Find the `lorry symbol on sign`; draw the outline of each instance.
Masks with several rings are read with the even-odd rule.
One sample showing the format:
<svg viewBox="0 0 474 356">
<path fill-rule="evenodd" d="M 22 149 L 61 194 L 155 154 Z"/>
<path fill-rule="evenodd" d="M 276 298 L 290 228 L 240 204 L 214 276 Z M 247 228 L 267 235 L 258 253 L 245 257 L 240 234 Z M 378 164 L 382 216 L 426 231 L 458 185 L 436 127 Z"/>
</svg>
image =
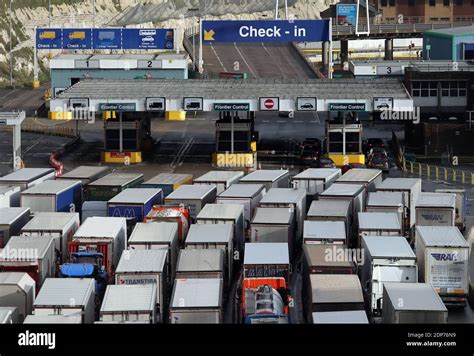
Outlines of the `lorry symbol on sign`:
<svg viewBox="0 0 474 356">
<path fill-rule="evenodd" d="M 432 253 L 431 256 L 437 261 L 454 261 L 452 262 L 458 261 L 458 259 L 457 254 L 453 253 Z"/>
</svg>

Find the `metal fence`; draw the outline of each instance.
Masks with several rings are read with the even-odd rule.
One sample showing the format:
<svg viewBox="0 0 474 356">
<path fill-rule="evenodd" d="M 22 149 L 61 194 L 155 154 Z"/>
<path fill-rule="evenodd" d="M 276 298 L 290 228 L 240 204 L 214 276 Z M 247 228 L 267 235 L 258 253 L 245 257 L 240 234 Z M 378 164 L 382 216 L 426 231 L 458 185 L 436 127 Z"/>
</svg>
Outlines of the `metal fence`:
<svg viewBox="0 0 474 356">
<path fill-rule="evenodd" d="M 418 176 L 422 178 L 441 180 L 446 182 L 469 185 L 474 185 L 474 172 L 466 171 L 448 167 L 445 167 L 410 161 L 407 161 L 404 157 L 402 170 L 407 173 Z"/>
</svg>

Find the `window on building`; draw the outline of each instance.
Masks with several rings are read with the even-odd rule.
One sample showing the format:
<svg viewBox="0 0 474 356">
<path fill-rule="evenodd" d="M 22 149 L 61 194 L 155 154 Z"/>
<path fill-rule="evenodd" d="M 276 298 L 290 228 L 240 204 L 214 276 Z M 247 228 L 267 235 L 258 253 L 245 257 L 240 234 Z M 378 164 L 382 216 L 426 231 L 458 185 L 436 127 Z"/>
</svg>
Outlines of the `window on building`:
<svg viewBox="0 0 474 356">
<path fill-rule="evenodd" d="M 415 6 L 415 0 L 408 0 L 408 5 L 412 7 Z"/>
<path fill-rule="evenodd" d="M 380 2 L 382 7 L 387 7 L 388 3 L 388 0 L 381 0 L 381 2 Z"/>
<path fill-rule="evenodd" d="M 467 82 L 463 81 L 445 81 L 441 82 L 441 95 L 444 97 L 466 97 L 467 95 Z"/>
<path fill-rule="evenodd" d="M 433 6 L 432 7 L 436 6 L 436 0 L 429 0 L 429 6 Z"/>
<path fill-rule="evenodd" d="M 450 5 L 450 0 L 443 0 L 443 5 L 447 7 L 451 6 Z"/>
<path fill-rule="evenodd" d="M 394 7 L 396 2 L 395 0 L 389 0 L 389 6 L 390 6 Z"/>
<path fill-rule="evenodd" d="M 455 4 L 459 6 L 463 6 L 463 0 L 455 0 Z"/>
<path fill-rule="evenodd" d="M 422 81 L 418 82 L 414 81 L 416 82 L 412 82 L 412 96 L 415 97 L 437 97 L 438 95 L 438 83 L 435 81 Z M 449 91 L 449 86 L 448 89 Z"/>
</svg>

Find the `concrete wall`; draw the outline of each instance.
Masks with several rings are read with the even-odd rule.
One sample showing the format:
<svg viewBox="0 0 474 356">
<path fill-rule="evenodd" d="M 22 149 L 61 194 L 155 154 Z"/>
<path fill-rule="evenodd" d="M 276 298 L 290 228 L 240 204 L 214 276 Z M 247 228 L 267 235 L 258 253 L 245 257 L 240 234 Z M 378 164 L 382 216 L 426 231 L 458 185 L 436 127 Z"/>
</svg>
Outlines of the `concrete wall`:
<svg viewBox="0 0 474 356">
<path fill-rule="evenodd" d="M 146 70 L 140 69 L 127 71 L 118 69 L 104 70 L 96 70 L 90 69 L 86 70 L 78 69 L 55 69 L 51 71 L 51 84 L 52 88 L 66 88 L 71 86 L 71 78 L 79 78 L 83 79 L 87 76 L 94 79 L 112 79 L 116 80 L 133 79 L 139 77 L 143 78 L 147 75 L 151 75 L 152 79 L 188 79 L 188 70 L 176 69 L 162 69 Z"/>
</svg>

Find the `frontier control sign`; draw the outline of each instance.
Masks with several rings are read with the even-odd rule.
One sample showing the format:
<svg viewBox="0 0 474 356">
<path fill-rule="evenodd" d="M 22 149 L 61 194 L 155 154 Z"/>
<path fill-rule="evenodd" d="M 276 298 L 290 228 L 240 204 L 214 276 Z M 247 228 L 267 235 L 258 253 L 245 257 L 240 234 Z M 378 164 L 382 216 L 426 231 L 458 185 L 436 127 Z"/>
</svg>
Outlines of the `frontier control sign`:
<svg viewBox="0 0 474 356">
<path fill-rule="evenodd" d="M 329 111 L 342 111 L 349 112 L 366 111 L 366 104 L 364 103 L 330 103 L 329 106 Z"/>
<path fill-rule="evenodd" d="M 329 41 L 330 35 L 329 20 L 285 20 L 263 21 L 254 20 L 244 21 L 232 21 L 203 21 L 203 41 L 208 43 L 229 42 L 300 42 L 304 41 L 311 42 L 322 42 Z"/>
<path fill-rule="evenodd" d="M 250 104 L 246 103 L 214 103 L 213 106 L 214 111 L 244 111 L 246 112 L 250 110 Z"/>
</svg>

